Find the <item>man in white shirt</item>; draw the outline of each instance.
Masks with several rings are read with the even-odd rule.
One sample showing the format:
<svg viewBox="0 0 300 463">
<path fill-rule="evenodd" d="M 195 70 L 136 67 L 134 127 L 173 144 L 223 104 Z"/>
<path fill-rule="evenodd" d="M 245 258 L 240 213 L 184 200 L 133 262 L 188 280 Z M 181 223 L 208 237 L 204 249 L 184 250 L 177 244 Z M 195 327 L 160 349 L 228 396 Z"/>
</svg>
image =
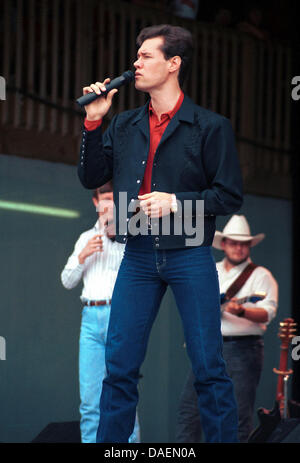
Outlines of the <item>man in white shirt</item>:
<svg viewBox="0 0 300 463">
<path fill-rule="evenodd" d="M 221 306 L 222 313 L 221 328 L 223 339 L 223 354 L 229 375 L 233 381 L 239 416 L 239 442 L 246 442 L 252 429 L 252 422 L 256 391 L 262 370 L 263 360 L 263 336 L 268 324 L 276 315 L 278 299 L 278 286 L 276 281 L 269 270 L 261 266 L 255 266 L 252 262 L 250 256 L 250 249 L 264 239 L 265 235 L 261 234 L 251 236 L 249 224 L 244 216 L 233 215 L 222 232 L 216 231 L 213 244 L 216 249 L 223 250 L 225 255 L 224 259 L 216 265 L 218 273 L 221 298 L 225 301 Z M 202 433 L 197 403 L 197 397 L 194 387 L 194 376 L 191 372 L 184 387 L 180 403 L 177 427 L 177 442 L 200 442 Z M 244 300 L 254 295 L 252 302 Z M 248 277 L 244 276 L 248 270 Z M 236 282 L 240 276 L 240 283 Z"/>
<path fill-rule="evenodd" d="M 113 200 L 112 183 L 108 183 L 94 191 L 92 199 L 99 216 L 95 226 L 81 234 L 75 245 L 73 252 L 69 258 L 61 274 L 61 281 L 65 288 L 72 289 L 83 279 L 83 286 L 81 297 L 83 306 L 79 346 L 79 375 L 80 397 L 80 418 L 81 439 L 82 443 L 95 443 L 99 420 L 99 405 L 103 379 L 106 375 L 105 358 L 105 346 L 110 313 L 110 303 L 118 271 L 123 255 L 125 246 L 114 240 L 113 207 Z M 140 443 L 138 418 L 129 442 Z"/>
</svg>

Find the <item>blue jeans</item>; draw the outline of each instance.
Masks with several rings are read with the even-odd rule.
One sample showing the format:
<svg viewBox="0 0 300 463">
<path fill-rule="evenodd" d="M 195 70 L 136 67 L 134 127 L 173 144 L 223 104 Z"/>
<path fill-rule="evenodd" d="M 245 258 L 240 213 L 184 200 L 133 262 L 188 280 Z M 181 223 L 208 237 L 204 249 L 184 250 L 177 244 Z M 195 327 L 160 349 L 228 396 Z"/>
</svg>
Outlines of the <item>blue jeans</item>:
<svg viewBox="0 0 300 463">
<path fill-rule="evenodd" d="M 110 312 L 110 305 L 85 307 L 82 312 L 82 317 L 79 346 L 79 374 L 80 396 L 80 412 L 81 418 L 80 422 L 81 436 L 82 443 L 95 443 L 100 414 L 99 405 L 102 386 L 102 382 L 106 374 L 105 359 L 105 348 Z M 137 418 L 134 430 L 129 442 L 140 442 L 139 433 L 139 424 Z"/>
<path fill-rule="evenodd" d="M 127 243 L 112 297 L 112 306 L 107 340 L 106 361 L 108 376 L 104 379 L 100 405 L 100 423 L 97 435 L 97 442 L 127 442 L 134 426 L 135 412 L 138 401 L 138 391 L 137 387 L 140 367 L 145 357 L 149 335 L 163 296 L 169 284 L 173 291 L 182 320 L 188 352 L 196 378 L 196 385 L 203 426 L 207 442 L 237 442 L 237 413 L 232 383 L 225 370 L 225 365 L 222 355 L 222 338 L 220 328 L 220 312 L 218 279 L 215 264 L 210 247 L 198 247 L 169 250 L 153 250 L 152 243 L 155 237 L 147 236 L 139 236 L 130 239 Z"/>
<path fill-rule="evenodd" d="M 240 442 L 247 442 L 249 435 L 253 428 L 253 416 L 256 392 L 261 374 L 263 363 L 263 350 L 264 348 L 263 339 L 255 339 L 246 337 L 243 339 L 224 342 L 223 353 L 227 368 L 228 373 L 233 382 L 238 408 L 239 423 L 238 434 Z M 183 443 L 201 442 L 202 438 L 201 422 L 197 402 L 197 395 L 194 386 L 195 378 L 193 372 L 191 371 L 185 383 L 180 401 L 179 407 L 176 437 L 176 442 Z"/>
</svg>

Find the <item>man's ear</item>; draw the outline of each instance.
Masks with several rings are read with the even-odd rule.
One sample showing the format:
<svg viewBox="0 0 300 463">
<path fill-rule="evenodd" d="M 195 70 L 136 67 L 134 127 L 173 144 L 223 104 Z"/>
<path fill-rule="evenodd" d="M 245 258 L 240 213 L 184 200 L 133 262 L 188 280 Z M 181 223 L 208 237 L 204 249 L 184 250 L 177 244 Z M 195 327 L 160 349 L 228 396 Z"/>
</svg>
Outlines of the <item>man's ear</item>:
<svg viewBox="0 0 300 463">
<path fill-rule="evenodd" d="M 92 197 L 93 202 L 97 210 L 98 207 L 99 201 L 99 199 L 98 198 Z"/>
<path fill-rule="evenodd" d="M 180 56 L 175 56 L 171 58 L 170 59 L 170 71 L 174 72 L 180 69 L 181 61 L 182 61 Z"/>
</svg>

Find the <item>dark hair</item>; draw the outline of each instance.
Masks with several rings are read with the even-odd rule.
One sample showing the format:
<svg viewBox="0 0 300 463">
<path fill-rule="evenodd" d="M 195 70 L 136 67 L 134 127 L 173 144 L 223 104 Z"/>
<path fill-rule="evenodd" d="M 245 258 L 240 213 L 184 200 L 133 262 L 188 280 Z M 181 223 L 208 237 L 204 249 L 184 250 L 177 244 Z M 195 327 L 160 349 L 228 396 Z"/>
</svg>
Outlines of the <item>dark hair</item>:
<svg viewBox="0 0 300 463">
<path fill-rule="evenodd" d="M 108 192 L 112 192 L 113 190 L 113 183 L 111 179 L 110 181 L 109 181 L 100 187 L 99 187 L 93 191 L 93 198 L 95 198 L 97 199 L 99 194 L 103 194 Z"/>
<path fill-rule="evenodd" d="M 163 37 L 164 42 L 161 48 L 165 58 L 167 60 L 174 56 L 180 56 L 182 61 L 179 72 L 178 80 L 181 88 L 185 79 L 189 69 L 192 57 L 193 49 L 193 43 L 192 34 L 187 29 L 177 26 L 165 24 L 143 28 L 139 34 L 136 41 L 137 46 L 140 47 L 145 40 L 157 37 Z"/>
</svg>

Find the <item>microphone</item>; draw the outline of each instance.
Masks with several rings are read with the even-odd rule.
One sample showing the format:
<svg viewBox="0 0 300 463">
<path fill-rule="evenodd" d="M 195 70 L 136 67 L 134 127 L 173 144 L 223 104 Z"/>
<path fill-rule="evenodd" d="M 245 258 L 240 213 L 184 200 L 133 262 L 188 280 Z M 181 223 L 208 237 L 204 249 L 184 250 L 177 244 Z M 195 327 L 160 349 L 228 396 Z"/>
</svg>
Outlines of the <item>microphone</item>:
<svg viewBox="0 0 300 463">
<path fill-rule="evenodd" d="M 105 86 L 106 87 L 106 91 L 102 92 L 99 94 L 92 92 L 86 94 L 77 99 L 76 102 L 82 107 L 89 104 L 94 101 L 98 98 L 104 96 L 110 91 L 113 89 L 117 88 L 117 89 L 123 85 L 128 83 L 134 80 L 134 75 L 132 71 L 125 71 L 122 75 L 114 79 Z"/>
</svg>

